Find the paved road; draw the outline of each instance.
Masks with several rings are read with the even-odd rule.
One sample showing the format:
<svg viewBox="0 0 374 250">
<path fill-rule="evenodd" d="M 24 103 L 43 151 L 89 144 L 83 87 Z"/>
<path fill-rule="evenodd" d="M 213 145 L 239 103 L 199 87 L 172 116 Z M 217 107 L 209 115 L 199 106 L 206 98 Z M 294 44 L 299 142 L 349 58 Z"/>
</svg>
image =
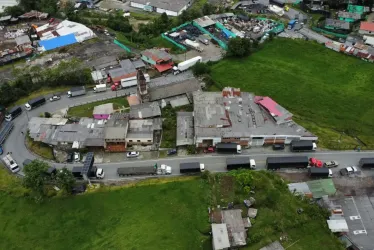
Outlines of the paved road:
<svg viewBox="0 0 374 250">
<path fill-rule="evenodd" d="M 27 129 L 28 118 L 35 117 L 44 112 L 48 112 L 52 113 L 58 110 L 65 108 L 69 105 L 85 102 L 95 101 L 99 99 L 111 97 L 115 97 L 116 93 L 109 90 L 108 91 L 99 93 L 89 92 L 84 96 L 80 97 L 72 98 L 68 98 L 65 94 L 59 101 L 51 102 L 47 101 L 47 103 L 35 109 L 28 112 L 23 110 L 22 114 L 13 121 L 15 125 L 13 130 L 5 142 L 4 147 L 4 152 L 12 152 L 13 157 L 20 166 L 25 159 L 36 159 L 36 156 L 28 151 L 26 147 L 24 142 L 25 138 L 21 131 L 25 133 Z M 136 88 L 130 88 L 125 90 L 121 90 L 116 94 L 132 93 L 136 92 Z"/>
</svg>

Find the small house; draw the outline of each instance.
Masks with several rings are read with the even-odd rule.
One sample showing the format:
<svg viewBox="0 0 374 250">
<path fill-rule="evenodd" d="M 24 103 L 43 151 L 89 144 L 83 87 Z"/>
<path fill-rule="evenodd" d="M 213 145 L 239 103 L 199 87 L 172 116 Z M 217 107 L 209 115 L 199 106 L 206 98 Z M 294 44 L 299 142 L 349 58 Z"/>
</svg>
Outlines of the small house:
<svg viewBox="0 0 374 250">
<path fill-rule="evenodd" d="M 100 105 L 94 107 L 93 115 L 94 119 L 99 119 L 97 120 L 104 119 L 108 119 L 111 113 L 112 114 L 114 112 L 113 105 L 113 103 L 109 103 Z"/>
<path fill-rule="evenodd" d="M 155 49 L 147 49 L 149 50 L 142 51 L 141 54 L 141 59 L 145 62 L 151 65 L 158 71 L 161 73 L 169 70 L 172 69 L 173 65 L 172 57 L 165 50 Z"/>
<path fill-rule="evenodd" d="M 374 35 L 374 23 L 372 22 L 361 22 L 360 26 L 359 33 L 365 35 Z"/>
</svg>

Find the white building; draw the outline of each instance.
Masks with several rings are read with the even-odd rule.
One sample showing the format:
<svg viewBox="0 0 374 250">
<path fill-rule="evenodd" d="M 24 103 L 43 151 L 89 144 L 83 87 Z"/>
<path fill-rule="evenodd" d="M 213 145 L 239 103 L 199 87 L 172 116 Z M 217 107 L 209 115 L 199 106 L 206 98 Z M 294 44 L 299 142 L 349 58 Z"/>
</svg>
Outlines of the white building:
<svg viewBox="0 0 374 250">
<path fill-rule="evenodd" d="M 143 9 L 145 11 L 161 13 L 165 13 L 169 16 L 178 16 L 191 5 L 192 1 L 193 0 L 134 0 L 129 3 L 131 7 Z"/>
</svg>

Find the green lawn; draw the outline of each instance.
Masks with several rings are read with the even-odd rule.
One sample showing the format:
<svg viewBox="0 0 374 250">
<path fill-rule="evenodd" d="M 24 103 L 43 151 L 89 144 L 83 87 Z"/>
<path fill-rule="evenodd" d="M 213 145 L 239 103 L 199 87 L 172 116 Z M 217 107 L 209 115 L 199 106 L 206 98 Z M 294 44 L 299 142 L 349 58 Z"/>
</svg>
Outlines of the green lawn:
<svg viewBox="0 0 374 250">
<path fill-rule="evenodd" d="M 107 100 L 94 102 L 74 107 L 68 109 L 68 116 L 83 117 L 92 117 L 94 107 L 103 104 L 109 103 L 113 103 L 114 110 L 115 109 L 116 109 L 124 107 L 129 107 L 126 97 L 119 97 L 110 99 Z"/>
<path fill-rule="evenodd" d="M 166 180 L 170 182 L 161 185 L 148 183 L 140 184 L 131 187 L 108 191 L 96 192 L 74 197 L 50 199 L 43 204 L 38 205 L 26 198 L 18 198 L 0 190 L 0 227 L 3 231 L 0 235 L 0 249 L 51 249 L 60 250 L 109 249 L 158 249 L 162 250 L 189 249 L 201 249 L 203 244 L 210 244 L 209 237 L 205 235 L 210 230 L 207 218 L 207 205 L 205 201 L 205 189 L 201 179 L 189 179 L 182 181 Z"/>
<path fill-rule="evenodd" d="M 352 149 L 357 143 L 352 137 L 356 136 L 364 142 L 374 148 L 373 128 L 374 124 L 374 94 L 374 65 L 333 51 L 313 42 L 307 42 L 299 40 L 283 39 L 276 39 L 272 42 L 265 44 L 263 49 L 244 59 L 226 59 L 212 66 L 212 76 L 220 88 L 226 86 L 239 87 L 244 91 L 253 92 L 257 95 L 269 96 L 281 105 L 290 110 L 295 116 L 297 121 L 320 137 L 320 143 L 327 147 L 333 148 L 341 146 Z M 342 144 L 338 143 L 342 131 L 352 136 L 342 136 Z"/>
</svg>

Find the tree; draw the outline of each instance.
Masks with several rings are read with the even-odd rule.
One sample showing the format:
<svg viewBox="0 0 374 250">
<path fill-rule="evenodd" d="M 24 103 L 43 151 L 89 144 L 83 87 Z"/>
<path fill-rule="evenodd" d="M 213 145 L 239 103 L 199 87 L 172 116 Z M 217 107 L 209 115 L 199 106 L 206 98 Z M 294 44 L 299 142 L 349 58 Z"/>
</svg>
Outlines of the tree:
<svg viewBox="0 0 374 250">
<path fill-rule="evenodd" d="M 251 44 L 249 39 L 242 38 L 238 37 L 234 38 L 232 38 L 229 40 L 228 47 L 228 54 L 229 56 L 238 57 L 242 57 L 247 56 L 250 54 L 251 48 Z"/>
<path fill-rule="evenodd" d="M 215 8 L 212 4 L 206 3 L 203 6 L 202 11 L 204 15 L 210 15 L 214 13 Z"/>
<path fill-rule="evenodd" d="M 23 186 L 31 190 L 34 196 L 36 202 L 41 202 L 45 196 L 46 194 L 45 190 L 45 186 L 47 182 L 49 177 L 46 173 L 49 167 L 49 165 L 45 162 L 38 160 L 34 160 L 29 164 L 24 167 L 24 170 L 25 176 L 23 179 Z"/>
<path fill-rule="evenodd" d="M 4 13 L 7 13 L 5 14 L 10 15 L 14 17 L 17 17 L 23 14 L 24 12 L 23 8 L 21 6 L 17 5 L 13 6 L 9 6 L 4 9 Z"/>
<path fill-rule="evenodd" d="M 199 76 L 205 74 L 209 74 L 210 72 L 211 71 L 209 66 L 205 63 L 203 63 L 197 62 L 192 68 L 193 73 L 195 76 Z"/>
<path fill-rule="evenodd" d="M 76 181 L 71 171 L 70 171 L 66 168 L 62 168 L 64 169 L 59 170 L 56 175 L 56 182 L 57 186 L 61 187 L 66 193 L 71 193 L 71 191 L 74 186 Z"/>
</svg>

